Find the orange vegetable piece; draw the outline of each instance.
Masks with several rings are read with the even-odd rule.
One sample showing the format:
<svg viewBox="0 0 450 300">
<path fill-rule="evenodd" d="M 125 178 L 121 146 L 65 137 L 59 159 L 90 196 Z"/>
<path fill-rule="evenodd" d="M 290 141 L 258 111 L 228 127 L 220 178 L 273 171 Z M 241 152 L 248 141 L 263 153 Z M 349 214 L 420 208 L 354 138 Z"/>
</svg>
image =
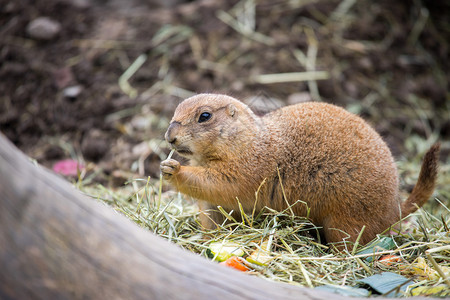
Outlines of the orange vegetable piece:
<svg viewBox="0 0 450 300">
<path fill-rule="evenodd" d="M 400 260 L 402 259 L 398 256 L 394 255 L 383 255 L 379 260 L 379 262 L 387 266 L 391 266 L 394 263 L 402 261 Z"/>
<path fill-rule="evenodd" d="M 232 256 L 225 261 L 223 262 L 218 263 L 235 269 L 241 271 L 249 271 L 249 268 L 243 264 L 237 256 Z"/>
</svg>

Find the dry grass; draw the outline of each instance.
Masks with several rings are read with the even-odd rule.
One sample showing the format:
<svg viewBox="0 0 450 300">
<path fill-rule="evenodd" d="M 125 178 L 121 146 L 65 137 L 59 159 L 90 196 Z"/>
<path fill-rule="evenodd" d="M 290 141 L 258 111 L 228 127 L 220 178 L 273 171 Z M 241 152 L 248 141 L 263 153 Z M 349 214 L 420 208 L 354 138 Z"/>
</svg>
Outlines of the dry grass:
<svg viewBox="0 0 450 300">
<path fill-rule="evenodd" d="M 79 182 L 79 187 L 85 192 L 106 203 L 140 226 L 151 231 L 184 248 L 207 258 L 207 251 L 211 242 L 233 242 L 241 246 L 245 253 L 244 257 L 259 249 L 264 242 L 269 242 L 266 254 L 272 257 L 267 265 L 246 263 L 251 269 L 250 274 L 272 280 L 310 287 L 325 285 L 358 287 L 360 279 L 382 272 L 394 272 L 411 279 L 411 284 L 407 292 L 416 287 L 430 287 L 448 284 L 450 276 L 450 237 L 449 233 L 450 211 L 447 205 L 449 201 L 450 165 L 444 165 L 441 169 L 438 188 L 433 199 L 422 209 L 415 213 L 416 224 L 406 223 L 397 235 L 381 235 L 372 243 L 381 245 L 390 240 L 391 246 L 386 249 L 365 251 L 365 246 L 354 245 L 341 252 L 334 249 L 332 245 L 322 245 L 309 234 L 316 229 L 306 218 L 291 215 L 288 209 L 282 213 L 268 209 L 256 216 L 247 215 L 240 224 L 232 222 L 221 224 L 216 230 L 205 231 L 198 222 L 198 210 L 195 203 L 181 195 L 170 191 L 161 193 L 162 181 L 154 180 L 135 180 L 116 190 L 107 189 L 100 186 L 88 187 Z M 400 162 L 399 167 L 405 182 L 413 182 L 417 176 L 419 164 Z M 384 255 L 396 255 L 396 261 L 384 263 L 378 259 Z M 241 212 L 229 212 L 232 216 Z M 420 271 L 425 267 L 429 269 Z"/>
</svg>

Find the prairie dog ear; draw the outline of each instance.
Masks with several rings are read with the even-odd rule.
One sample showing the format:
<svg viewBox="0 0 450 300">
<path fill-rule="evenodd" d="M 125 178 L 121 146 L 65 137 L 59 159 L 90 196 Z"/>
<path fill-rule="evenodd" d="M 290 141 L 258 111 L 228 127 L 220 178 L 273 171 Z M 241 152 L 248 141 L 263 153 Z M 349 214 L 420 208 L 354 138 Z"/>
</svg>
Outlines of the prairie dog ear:
<svg viewBox="0 0 450 300">
<path fill-rule="evenodd" d="M 237 109 L 235 105 L 231 104 L 229 104 L 227 108 L 227 111 L 230 116 L 233 117 L 236 115 L 237 111 Z"/>
</svg>

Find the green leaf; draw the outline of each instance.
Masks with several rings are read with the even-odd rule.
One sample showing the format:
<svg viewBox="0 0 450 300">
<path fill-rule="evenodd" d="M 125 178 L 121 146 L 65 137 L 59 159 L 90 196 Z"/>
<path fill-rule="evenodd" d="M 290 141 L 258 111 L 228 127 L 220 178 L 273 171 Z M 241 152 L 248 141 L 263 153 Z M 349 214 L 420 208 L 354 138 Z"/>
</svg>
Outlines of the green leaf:
<svg viewBox="0 0 450 300">
<path fill-rule="evenodd" d="M 368 297 L 371 293 L 367 290 L 362 288 L 358 288 L 346 286 L 323 285 L 323 286 L 316 287 L 315 289 L 334 293 L 345 296 L 356 297 Z"/>
<path fill-rule="evenodd" d="M 358 255 L 363 254 L 368 254 L 380 252 L 387 250 L 395 249 L 396 247 L 394 240 L 390 237 L 383 237 L 373 242 L 366 247 L 362 250 L 357 253 Z M 372 262 L 373 258 L 374 257 L 370 256 L 365 259 L 368 262 Z"/>
<path fill-rule="evenodd" d="M 383 272 L 383 273 L 371 276 L 358 281 L 360 282 L 369 285 L 371 288 L 380 294 L 382 294 L 387 297 L 398 297 L 404 295 L 399 291 L 405 292 L 407 288 L 407 284 L 411 280 L 399 274 L 388 272 Z"/>
<path fill-rule="evenodd" d="M 215 259 L 216 260 L 221 262 L 226 260 L 232 256 L 243 256 L 244 252 L 239 244 L 231 242 L 225 242 L 221 241 L 223 242 L 214 242 L 210 243 L 208 251 L 209 249 L 208 257 L 211 253 Z"/>
</svg>

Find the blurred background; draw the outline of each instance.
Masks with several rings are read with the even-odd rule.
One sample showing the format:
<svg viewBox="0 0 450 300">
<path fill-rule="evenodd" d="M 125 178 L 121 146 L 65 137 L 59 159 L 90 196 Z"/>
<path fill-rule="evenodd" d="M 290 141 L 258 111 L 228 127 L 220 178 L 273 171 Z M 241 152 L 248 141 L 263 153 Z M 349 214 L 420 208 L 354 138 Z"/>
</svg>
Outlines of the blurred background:
<svg viewBox="0 0 450 300">
<path fill-rule="evenodd" d="M 288 0 L 243 0 L 239 1 L 209 0 L 186 1 L 180 0 L 36 0 L 0 1 L 0 131 L 28 155 L 50 168 L 57 162 L 69 158 L 82 162 L 88 175 L 93 181 L 117 187 L 133 176 L 159 176 L 159 163 L 169 151 L 162 137 L 176 105 L 183 99 L 199 92 L 226 93 L 246 102 L 255 109 L 271 109 L 285 105 L 313 100 L 334 103 L 362 116 L 384 137 L 398 160 L 410 162 L 418 166 L 424 151 L 436 140 L 443 141 L 442 161 L 448 161 L 450 131 L 449 58 L 450 26 L 450 1 Z"/>
</svg>

